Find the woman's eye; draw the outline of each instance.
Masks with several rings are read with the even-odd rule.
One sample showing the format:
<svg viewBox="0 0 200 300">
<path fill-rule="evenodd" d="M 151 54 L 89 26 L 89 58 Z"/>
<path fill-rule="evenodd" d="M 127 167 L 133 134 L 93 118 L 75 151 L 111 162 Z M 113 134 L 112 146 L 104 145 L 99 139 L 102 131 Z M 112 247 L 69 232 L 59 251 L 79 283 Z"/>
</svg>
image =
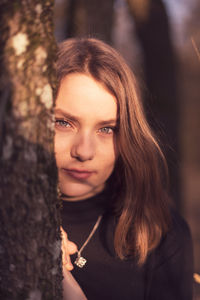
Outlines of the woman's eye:
<svg viewBox="0 0 200 300">
<path fill-rule="evenodd" d="M 100 132 L 106 134 L 112 134 L 114 132 L 114 128 L 112 127 L 104 127 L 100 129 Z"/>
<path fill-rule="evenodd" d="M 70 123 L 66 121 L 61 119 L 57 119 L 55 122 L 56 126 L 63 127 L 61 128 L 66 128 L 71 127 Z"/>
</svg>

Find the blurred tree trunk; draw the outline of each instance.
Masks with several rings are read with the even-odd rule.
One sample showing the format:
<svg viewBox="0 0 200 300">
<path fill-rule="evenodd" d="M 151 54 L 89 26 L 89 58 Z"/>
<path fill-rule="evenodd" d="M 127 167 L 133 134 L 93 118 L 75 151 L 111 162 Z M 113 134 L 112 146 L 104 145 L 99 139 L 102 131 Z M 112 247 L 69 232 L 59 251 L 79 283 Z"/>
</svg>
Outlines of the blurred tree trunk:
<svg viewBox="0 0 200 300">
<path fill-rule="evenodd" d="M 74 36 L 83 37 L 95 37 L 101 39 L 110 43 L 111 41 L 111 34 L 113 19 L 113 10 L 114 0 L 99 1 L 97 0 L 69 0 L 68 2 L 66 17 L 66 37 L 76 37 Z"/>
<path fill-rule="evenodd" d="M 57 178 L 53 150 L 53 126 L 52 117 L 53 97 L 52 88 L 55 84 L 53 65 L 56 46 L 54 41 L 52 21 L 53 17 L 53 0 L 11 0 L 2 0 L 0 6 L 1 33 L 0 37 L 1 63 L 0 67 L 2 72 L 0 79 L 1 86 L 0 119 L 1 136 L 0 153 L 1 186 L 0 195 L 0 299 L 5 300 L 25 299 L 29 300 L 52 299 L 62 299 L 61 283 L 62 279 L 59 219 L 57 208 L 57 200 L 56 184 Z"/>
<path fill-rule="evenodd" d="M 140 44 L 143 52 L 145 78 L 147 87 L 147 91 L 145 94 L 145 106 L 148 118 L 152 126 L 157 132 L 158 136 L 160 136 L 167 159 L 169 167 L 170 178 L 172 194 L 177 204 L 180 204 L 179 187 L 179 171 L 178 167 L 179 147 L 178 129 L 179 121 L 177 83 L 176 72 L 176 60 L 171 38 L 168 18 L 163 0 L 127 0 L 130 11 L 134 19 L 136 32 Z"/>
</svg>

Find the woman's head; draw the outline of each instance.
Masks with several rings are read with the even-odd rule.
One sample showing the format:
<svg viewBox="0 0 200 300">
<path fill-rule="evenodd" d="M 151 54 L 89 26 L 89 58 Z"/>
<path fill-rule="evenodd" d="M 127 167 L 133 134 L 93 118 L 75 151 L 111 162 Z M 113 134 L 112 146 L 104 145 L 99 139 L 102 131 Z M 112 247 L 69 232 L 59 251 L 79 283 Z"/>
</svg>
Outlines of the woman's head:
<svg viewBox="0 0 200 300">
<path fill-rule="evenodd" d="M 56 133 L 55 138 L 55 149 L 59 180 L 59 184 L 61 192 L 66 195 L 72 200 L 84 199 L 92 196 L 98 193 L 104 189 L 105 183 L 112 173 L 116 161 L 115 138 L 115 131 L 117 124 L 117 105 L 115 97 L 111 94 L 98 82 L 91 77 L 81 73 L 71 73 L 64 77 L 60 85 L 56 101 L 55 116 L 55 129 Z"/>
<path fill-rule="evenodd" d="M 115 102 L 115 113 L 116 123 L 113 141 L 113 158 L 112 162 L 114 171 L 110 170 L 109 175 L 111 175 L 107 182 L 111 185 L 113 194 L 116 194 L 116 210 L 119 216 L 119 220 L 115 236 L 115 248 L 120 257 L 122 257 L 130 252 L 135 248 L 140 262 L 144 261 L 148 251 L 158 243 L 161 233 L 165 230 L 167 222 L 163 212 L 166 208 L 163 193 L 163 186 L 161 172 L 161 166 L 166 165 L 161 151 L 147 123 L 143 113 L 142 104 L 139 97 L 136 79 L 131 71 L 121 56 L 112 48 L 99 40 L 93 39 L 71 39 L 62 43 L 59 50 L 57 66 L 58 88 L 57 95 L 57 99 L 64 83 L 77 76 L 89 79 L 98 86 L 113 100 L 113 108 Z M 102 103 L 106 106 L 105 98 L 102 96 Z M 84 90 L 84 85 L 82 82 L 82 87 Z M 87 111 L 91 108 L 87 106 Z M 105 176 L 106 181 L 109 176 Z"/>
</svg>

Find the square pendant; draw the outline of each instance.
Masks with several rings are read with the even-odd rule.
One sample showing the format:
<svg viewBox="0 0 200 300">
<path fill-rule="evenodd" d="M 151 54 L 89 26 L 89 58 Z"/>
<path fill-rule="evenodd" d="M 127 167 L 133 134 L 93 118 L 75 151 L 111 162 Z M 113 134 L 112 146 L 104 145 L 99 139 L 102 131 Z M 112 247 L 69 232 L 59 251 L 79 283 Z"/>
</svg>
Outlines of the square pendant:
<svg viewBox="0 0 200 300">
<path fill-rule="evenodd" d="M 84 258 L 80 256 L 78 257 L 77 257 L 74 263 L 79 267 L 81 268 L 86 264 L 87 260 Z"/>
</svg>

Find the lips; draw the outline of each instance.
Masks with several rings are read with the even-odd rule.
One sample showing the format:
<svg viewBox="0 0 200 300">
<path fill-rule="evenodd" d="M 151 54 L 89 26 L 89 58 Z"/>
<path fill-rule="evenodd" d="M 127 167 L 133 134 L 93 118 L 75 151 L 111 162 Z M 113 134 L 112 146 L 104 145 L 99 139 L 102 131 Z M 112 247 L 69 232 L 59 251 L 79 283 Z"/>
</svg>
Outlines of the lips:
<svg viewBox="0 0 200 300">
<path fill-rule="evenodd" d="M 75 179 L 82 180 L 88 179 L 94 172 L 92 171 L 85 170 L 69 169 L 64 169 L 65 172 L 71 177 Z"/>
</svg>

